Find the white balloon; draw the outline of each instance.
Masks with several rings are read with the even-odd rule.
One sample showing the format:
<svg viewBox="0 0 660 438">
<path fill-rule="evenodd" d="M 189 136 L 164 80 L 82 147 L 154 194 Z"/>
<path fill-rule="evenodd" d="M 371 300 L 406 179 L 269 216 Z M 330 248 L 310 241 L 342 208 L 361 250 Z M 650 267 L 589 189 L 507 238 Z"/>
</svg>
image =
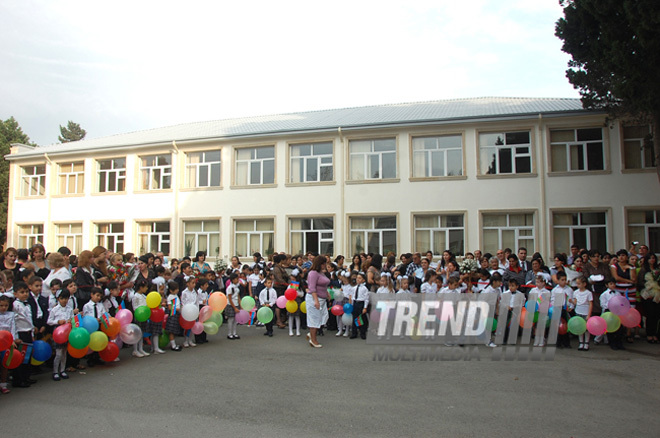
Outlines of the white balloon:
<svg viewBox="0 0 660 438">
<path fill-rule="evenodd" d="M 181 312 L 181 316 L 187 321 L 195 321 L 199 315 L 199 309 L 197 305 L 193 304 L 187 304 L 182 307 Z"/>
<path fill-rule="evenodd" d="M 121 328 L 119 336 L 122 341 L 127 344 L 132 345 L 138 343 L 142 337 L 142 331 L 140 327 L 135 324 L 131 323 L 126 325 Z"/>
<path fill-rule="evenodd" d="M 352 314 L 348 314 L 346 313 L 342 315 L 342 322 L 343 324 L 348 326 L 352 325 L 353 319 Z"/>
<path fill-rule="evenodd" d="M 344 297 L 341 289 L 339 289 L 335 291 L 334 296 L 334 300 L 337 301 L 342 301 Z"/>
</svg>

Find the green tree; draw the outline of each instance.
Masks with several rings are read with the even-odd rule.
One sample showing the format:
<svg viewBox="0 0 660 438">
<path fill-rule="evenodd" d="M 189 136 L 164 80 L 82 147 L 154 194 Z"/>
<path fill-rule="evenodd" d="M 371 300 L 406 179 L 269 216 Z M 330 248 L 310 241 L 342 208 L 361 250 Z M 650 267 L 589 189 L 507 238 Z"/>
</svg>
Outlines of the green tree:
<svg viewBox="0 0 660 438">
<path fill-rule="evenodd" d="M 653 148 L 656 167 L 660 181 L 660 141 L 653 141 L 660 131 L 660 1 L 654 0 L 559 0 L 565 16 L 556 22 L 555 35 L 563 41 L 562 50 L 573 57 L 568 63 L 567 78 L 580 93 L 584 108 L 607 110 L 611 117 L 630 118 L 637 122 L 651 124 L 652 132 L 645 142 L 645 147 Z"/>
<path fill-rule="evenodd" d="M 0 120 L 0 152 L 1 156 L 0 165 L 0 242 L 6 242 L 7 234 L 7 221 L 9 189 L 9 162 L 3 158 L 10 153 L 10 148 L 12 143 L 32 144 L 28 136 L 24 133 L 16 120 L 11 117 L 4 121 Z"/>
<path fill-rule="evenodd" d="M 86 135 L 86 131 L 80 127 L 80 125 L 69 120 L 66 128 L 60 125 L 59 127 L 61 134 L 57 139 L 62 143 L 77 141 L 84 139 Z"/>
</svg>

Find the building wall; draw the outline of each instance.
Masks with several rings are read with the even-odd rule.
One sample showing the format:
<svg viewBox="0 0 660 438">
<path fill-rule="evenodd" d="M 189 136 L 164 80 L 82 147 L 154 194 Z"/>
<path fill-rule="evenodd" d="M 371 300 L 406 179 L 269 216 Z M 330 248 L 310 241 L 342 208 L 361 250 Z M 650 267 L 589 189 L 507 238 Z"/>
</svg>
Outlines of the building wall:
<svg viewBox="0 0 660 438">
<path fill-rule="evenodd" d="M 621 126 L 617 123 L 603 128 L 605 170 L 578 172 L 551 172 L 550 133 L 553 129 L 603 127 L 605 120 L 601 114 L 575 117 L 532 117 L 493 122 L 458 121 L 453 123 L 381 128 L 376 127 L 332 132 L 264 136 L 257 138 L 225 139 L 170 143 L 143 147 L 96 150 L 80 154 L 55 154 L 25 161 L 15 149 L 16 157 L 11 157 L 11 177 L 8 246 L 20 246 L 19 231 L 27 224 L 43 224 L 43 243 L 51 250 L 58 246 L 56 234 L 59 224 L 82 224 L 81 247 L 88 250 L 97 244 L 97 223 L 124 222 L 124 251 L 138 252 L 138 222 L 165 221 L 170 223 L 171 256 L 182 256 L 186 251 L 183 235 L 184 221 L 195 219 L 219 220 L 220 236 L 219 255 L 223 257 L 234 255 L 236 241 L 234 226 L 236 220 L 262 218 L 274 220 L 274 250 L 291 252 L 289 218 L 331 216 L 334 220 L 334 254 L 350 254 L 350 223 L 352 216 L 396 216 L 396 249 L 397 253 L 428 249 L 414 247 L 414 216 L 418 214 L 464 214 L 465 252 L 484 247 L 485 214 L 532 213 L 535 248 L 548 258 L 555 250 L 554 213 L 606 212 L 608 251 L 628 246 L 627 210 L 660 210 L 660 191 L 654 169 L 635 171 L 623 170 Z M 531 173 L 510 175 L 482 175 L 479 166 L 479 133 L 531 130 Z M 463 176 L 414 178 L 412 174 L 412 138 L 418 136 L 455 134 L 462 136 Z M 356 139 L 396 138 L 396 175 L 391 179 L 366 181 L 349 180 L 349 142 Z M 333 142 L 333 181 L 309 184 L 290 182 L 290 145 L 307 142 Z M 242 147 L 275 145 L 274 184 L 243 186 L 236 185 L 236 151 Z M 221 186 L 212 188 L 185 188 L 186 153 L 219 149 L 221 153 Z M 142 190 L 139 185 L 140 156 L 172 153 L 172 190 Z M 97 160 L 126 156 L 126 189 L 120 193 L 98 193 Z M 84 160 L 84 192 L 78 195 L 61 195 L 57 181 L 60 163 Z M 45 194 L 41 196 L 21 196 L 20 186 L 24 167 L 33 164 L 46 164 Z M 214 249 L 209 249 L 210 257 L 215 257 Z"/>
</svg>

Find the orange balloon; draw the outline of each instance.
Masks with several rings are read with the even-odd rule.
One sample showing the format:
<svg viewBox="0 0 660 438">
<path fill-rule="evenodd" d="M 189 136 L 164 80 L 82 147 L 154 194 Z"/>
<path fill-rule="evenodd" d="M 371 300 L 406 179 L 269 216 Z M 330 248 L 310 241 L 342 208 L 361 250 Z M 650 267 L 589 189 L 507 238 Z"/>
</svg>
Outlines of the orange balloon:
<svg viewBox="0 0 660 438">
<path fill-rule="evenodd" d="M 212 309 L 214 311 L 223 311 L 227 305 L 227 299 L 225 294 L 221 292 L 215 292 L 210 295 L 208 302 L 208 304 Z"/>
<path fill-rule="evenodd" d="M 110 317 L 108 323 L 107 329 L 103 323 L 100 324 L 100 328 L 102 332 L 106 334 L 109 338 L 113 338 L 118 335 L 121 329 L 120 321 L 113 317 Z"/>
<path fill-rule="evenodd" d="M 78 349 L 74 348 L 69 344 L 67 347 L 68 354 L 77 359 L 83 358 L 88 352 L 90 348 L 86 347 L 82 349 Z"/>
<path fill-rule="evenodd" d="M 527 309 L 524 307 L 522 307 L 521 311 L 519 324 L 521 328 L 525 328 L 525 325 L 527 313 Z M 528 328 L 532 327 L 533 323 L 533 321 L 531 321 L 529 325 L 528 323 L 527 329 Z"/>
</svg>

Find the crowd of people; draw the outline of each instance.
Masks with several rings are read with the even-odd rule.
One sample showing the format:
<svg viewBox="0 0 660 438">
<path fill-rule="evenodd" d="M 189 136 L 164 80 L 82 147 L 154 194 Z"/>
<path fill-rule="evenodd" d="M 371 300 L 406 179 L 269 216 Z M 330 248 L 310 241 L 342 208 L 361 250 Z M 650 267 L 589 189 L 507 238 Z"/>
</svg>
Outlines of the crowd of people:
<svg viewBox="0 0 660 438">
<path fill-rule="evenodd" d="M 660 272 L 657 257 L 645 244 L 612 254 L 572 247 L 570 254 L 556 254 L 550 264 L 537 252 L 529 258 L 526 248 L 497 250 L 495 255 L 477 250 L 458 258 L 447 250 L 437 259 L 432 252 L 396 254 L 356 254 L 350 259 L 310 253 L 298 255 L 276 253 L 264 258 L 257 252 L 250 263 L 242 263 L 235 255 L 227 264 L 217 261 L 213 267 L 206 261 L 206 253 L 199 251 L 194 258 L 169 259 L 161 253 L 137 255 L 112 253 L 100 246 L 73 256 L 66 246 L 49 254 L 41 243 L 29 249 L 8 248 L 0 256 L 0 330 L 11 332 L 16 349 L 42 339 L 52 345 L 54 353 L 46 363 L 53 368 L 53 380 L 69 379 L 68 373 L 103 363 L 98 353 L 90 353 L 82 360 L 67 356 L 67 343 L 56 343 L 53 334 L 58 327 L 68 323 L 77 315 L 90 316 L 103 323 L 103 315 L 115 316 L 120 309 L 134 310 L 145 305 L 149 292 L 157 292 L 162 300 L 158 306 L 169 315 L 177 315 L 187 303 L 203 308 L 213 292 L 223 292 L 227 299 L 224 315 L 229 340 L 239 340 L 237 318 L 244 297 L 252 297 L 257 303 L 248 324 L 264 328 L 264 335 L 272 338 L 275 326 L 298 338 L 304 330 L 310 347 L 321 348 L 319 337 L 336 330 L 336 336 L 366 339 L 370 292 L 381 294 L 502 293 L 509 290 L 513 294 L 550 291 L 565 294 L 566 302 L 562 314 L 567 319 L 576 315 L 586 319 L 607 311 L 609 299 L 617 295 L 623 296 L 645 316 L 642 327 L 623 329 L 595 338 L 594 343 L 609 343 L 613 349 L 624 349 L 623 342 L 633 343 L 640 338 L 640 328 L 644 328 L 647 343 L 658 343 L 658 324 L 660 317 Z M 132 356 L 140 358 L 150 355 L 191 348 L 207 341 L 204 332 L 196 335 L 181 327 L 178 317 L 168 317 L 165 322 L 136 321 L 145 337 L 132 344 Z M 12 372 L 12 387 L 28 387 L 36 381 L 31 378 L 35 366 L 27 360 Z M 253 316 L 261 306 L 273 309 L 273 319 L 263 323 Z M 0 367 L 0 392 L 9 393 L 7 367 Z M 589 350 L 590 337 L 588 332 L 578 336 L 579 350 Z M 287 311 L 277 301 L 285 295 L 297 304 Z M 559 335 L 558 347 L 570 347 L 570 335 Z M 348 312 L 344 316 L 332 311 L 337 305 Z"/>
</svg>

